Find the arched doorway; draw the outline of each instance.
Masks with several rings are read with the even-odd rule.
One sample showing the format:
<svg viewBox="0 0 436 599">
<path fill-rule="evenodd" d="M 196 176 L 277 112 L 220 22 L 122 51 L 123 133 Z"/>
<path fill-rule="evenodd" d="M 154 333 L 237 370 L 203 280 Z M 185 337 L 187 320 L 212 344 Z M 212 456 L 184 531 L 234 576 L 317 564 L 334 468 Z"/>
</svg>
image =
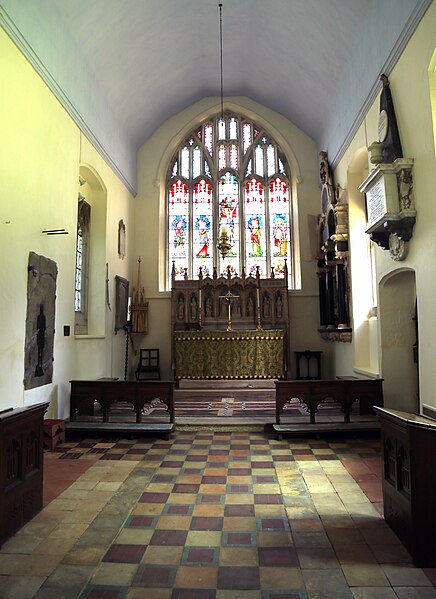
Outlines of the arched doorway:
<svg viewBox="0 0 436 599">
<path fill-rule="evenodd" d="M 384 404 L 388 407 L 409 412 L 419 412 L 419 400 L 417 352 L 415 351 L 417 340 L 416 286 L 415 273 L 412 269 L 401 269 L 388 274 L 379 283 L 379 311 L 381 342 L 381 374 L 384 380 Z"/>
</svg>

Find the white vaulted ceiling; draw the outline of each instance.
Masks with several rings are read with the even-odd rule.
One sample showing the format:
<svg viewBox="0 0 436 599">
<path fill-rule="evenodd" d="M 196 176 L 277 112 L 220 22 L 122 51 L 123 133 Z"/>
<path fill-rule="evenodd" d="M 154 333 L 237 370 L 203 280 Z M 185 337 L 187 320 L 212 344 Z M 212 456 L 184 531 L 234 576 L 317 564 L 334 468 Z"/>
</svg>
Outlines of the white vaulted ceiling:
<svg viewBox="0 0 436 599">
<path fill-rule="evenodd" d="M 45 79 L 84 131 L 93 139 L 133 190 L 135 186 L 136 150 L 166 119 L 205 96 L 219 96 L 219 8 L 216 0 L 0 0 L 0 22 Z M 380 72 L 390 68 L 431 0 L 223 0 L 224 96 L 246 96 L 282 114 L 313 138 L 334 160 L 352 131 L 366 102 L 374 96 Z"/>
</svg>

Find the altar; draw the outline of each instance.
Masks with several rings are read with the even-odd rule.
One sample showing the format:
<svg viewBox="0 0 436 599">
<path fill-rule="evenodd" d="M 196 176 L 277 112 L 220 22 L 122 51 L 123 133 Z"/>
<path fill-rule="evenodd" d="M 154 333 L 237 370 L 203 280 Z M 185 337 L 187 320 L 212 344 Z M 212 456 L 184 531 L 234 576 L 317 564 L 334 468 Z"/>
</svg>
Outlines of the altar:
<svg viewBox="0 0 436 599">
<path fill-rule="evenodd" d="M 286 379 L 288 360 L 288 306 L 287 269 L 285 264 L 284 277 L 261 278 L 258 270 L 255 275 L 246 276 L 243 270 L 240 276 L 232 276 L 229 270 L 226 275 L 218 276 L 215 268 L 212 276 L 203 277 L 200 269 L 199 279 L 176 278 L 174 270 L 172 280 L 172 365 L 175 379 Z"/>
<path fill-rule="evenodd" d="M 283 379 L 285 372 L 285 330 L 245 330 L 243 331 L 192 331 L 176 332 L 174 336 L 175 350 L 176 379 Z"/>
</svg>

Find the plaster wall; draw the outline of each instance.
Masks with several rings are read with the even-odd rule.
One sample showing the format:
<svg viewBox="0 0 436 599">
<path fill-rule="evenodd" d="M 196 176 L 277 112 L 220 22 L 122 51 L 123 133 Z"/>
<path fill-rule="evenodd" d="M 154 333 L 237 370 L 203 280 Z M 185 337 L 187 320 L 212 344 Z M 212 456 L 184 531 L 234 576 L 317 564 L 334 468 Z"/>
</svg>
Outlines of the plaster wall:
<svg viewBox="0 0 436 599">
<path fill-rule="evenodd" d="M 389 76 L 390 83 L 404 156 L 413 159 L 414 195 L 417 218 L 406 259 L 400 263 L 393 261 L 388 252 L 376 246 L 375 254 L 376 282 L 378 288 L 383 278 L 397 270 L 405 268 L 415 271 L 419 321 L 419 364 L 420 402 L 436 408 L 436 393 L 433 374 L 436 351 L 436 325 L 434 317 L 434 299 L 436 291 L 436 272 L 433 258 L 435 250 L 436 238 L 434 227 L 434 191 L 436 184 L 435 151 L 428 71 L 436 45 L 436 4 L 432 3 Z M 348 184 L 347 174 L 354 155 L 360 148 L 369 146 L 378 136 L 379 98 L 368 111 L 364 120 L 335 171 L 335 181 L 346 188 Z M 344 358 L 341 348 L 335 348 L 337 368 Z M 400 368 L 396 372 L 401 390 L 401 378 L 407 376 L 407 371 Z M 360 299 L 353 294 L 353 310 Z M 383 377 L 383 358 L 379 375 Z M 355 374 L 354 365 L 347 374 Z M 379 347 L 380 356 L 383 356 L 383 347 Z M 385 391 L 392 397 L 389 389 Z M 376 351 L 373 345 L 371 351 Z"/>
<path fill-rule="evenodd" d="M 160 348 L 163 377 L 171 377 L 170 298 L 170 292 L 165 290 L 165 259 L 166 237 L 165 198 L 165 181 L 168 165 L 174 151 L 195 124 L 218 112 L 220 104 L 218 98 L 205 98 L 166 121 L 138 151 L 138 195 L 135 201 L 135 253 L 144 260 L 144 284 L 149 306 L 150 332 L 145 340 L 138 340 L 138 344 Z M 225 98 L 224 107 L 244 114 L 266 128 L 287 154 L 291 170 L 293 199 L 295 206 L 294 217 L 297 223 L 293 234 L 296 238 L 297 257 L 296 288 L 290 291 L 290 331 L 289 335 L 291 351 L 309 349 L 325 349 L 328 354 L 330 347 L 320 339 L 316 331 L 318 324 L 318 281 L 316 273 L 316 230 L 314 226 L 319 209 L 320 197 L 318 174 L 318 157 L 315 143 L 283 116 L 245 97 Z"/>
<path fill-rule="evenodd" d="M 118 219 L 123 218 L 129 228 L 132 197 L 115 175 L 81 133 L 47 87 L 4 32 L 0 30 L 0 79 L 2 83 L 0 122 L 2 141 L 0 145 L 0 179 L 2 183 L 0 199 L 0 253 L 2 260 L 0 275 L 0 410 L 50 400 L 49 417 L 64 417 L 68 414 L 69 394 L 69 380 L 74 377 L 123 376 L 123 339 L 113 336 L 113 277 L 116 273 L 129 278 L 129 253 L 123 262 L 117 256 Z M 92 166 L 102 179 L 107 196 L 107 219 L 104 249 L 109 267 L 112 302 L 112 311 L 106 311 L 102 338 L 85 341 L 74 339 L 74 280 L 79 166 L 81 162 Z M 53 383 L 30 391 L 23 391 L 25 325 L 27 301 L 27 267 L 29 250 L 54 260 L 58 267 L 55 332 Z M 47 236 L 41 230 L 63 228 L 70 234 Z M 63 336 L 63 325 L 70 325 L 71 336 Z M 100 273 L 104 285 L 105 271 Z"/>
</svg>

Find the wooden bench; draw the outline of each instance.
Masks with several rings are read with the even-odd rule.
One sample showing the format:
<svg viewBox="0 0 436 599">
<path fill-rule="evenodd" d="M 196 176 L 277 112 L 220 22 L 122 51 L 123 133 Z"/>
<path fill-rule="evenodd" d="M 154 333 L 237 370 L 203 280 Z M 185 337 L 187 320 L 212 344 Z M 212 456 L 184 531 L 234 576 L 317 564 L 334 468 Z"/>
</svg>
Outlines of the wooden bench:
<svg viewBox="0 0 436 599">
<path fill-rule="evenodd" d="M 123 381 L 104 379 L 100 380 L 71 380 L 70 421 L 66 426 L 68 431 L 108 431 L 116 433 L 130 432 L 141 433 L 151 432 L 169 434 L 175 430 L 174 403 L 173 395 L 175 383 L 171 381 L 150 380 L 144 381 Z M 110 421 L 111 410 L 120 402 L 125 402 L 132 405 L 135 416 L 135 422 Z M 144 421 L 142 417 L 162 414 L 162 410 L 169 414 L 169 422 L 160 422 Z M 101 407 L 101 419 L 96 421 L 95 406 L 97 402 Z"/>
<path fill-rule="evenodd" d="M 373 414 L 373 406 L 383 406 L 383 392 L 382 387 L 383 379 L 360 379 L 342 378 L 333 380 L 304 380 L 276 381 L 276 423 L 273 427 L 275 431 L 281 434 L 288 431 L 293 432 L 295 424 L 285 425 L 280 422 L 285 406 L 295 398 L 304 406 L 310 417 L 310 426 L 316 423 L 315 418 L 319 405 L 331 398 L 340 404 L 344 417 L 344 423 L 350 424 L 350 414 L 354 402 L 359 400 L 359 415 Z M 361 427 L 355 426 L 350 426 L 350 429 Z M 334 422 L 330 428 L 337 426 Z"/>
</svg>

